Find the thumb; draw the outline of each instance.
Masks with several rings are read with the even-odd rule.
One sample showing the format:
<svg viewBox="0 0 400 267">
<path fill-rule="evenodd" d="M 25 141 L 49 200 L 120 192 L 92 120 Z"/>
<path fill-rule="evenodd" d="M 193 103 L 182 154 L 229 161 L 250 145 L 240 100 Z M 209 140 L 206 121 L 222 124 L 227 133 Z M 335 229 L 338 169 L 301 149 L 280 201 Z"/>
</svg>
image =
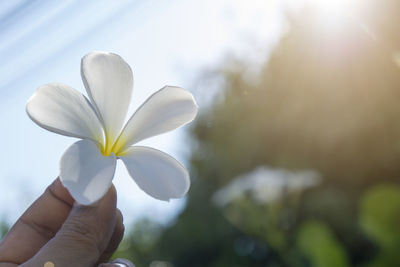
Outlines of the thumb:
<svg viewBox="0 0 400 267">
<path fill-rule="evenodd" d="M 45 263 L 50 262 L 49 266 L 53 265 L 59 267 L 67 267 L 71 266 L 78 267 L 83 267 L 92 266 L 96 263 L 103 252 L 106 248 L 111 238 L 116 221 L 116 192 L 114 186 L 111 187 L 105 196 L 92 206 L 86 206 L 75 204 L 69 215 L 59 231 L 33 258 L 21 266 L 27 267 L 30 266 L 45 266 Z"/>
</svg>

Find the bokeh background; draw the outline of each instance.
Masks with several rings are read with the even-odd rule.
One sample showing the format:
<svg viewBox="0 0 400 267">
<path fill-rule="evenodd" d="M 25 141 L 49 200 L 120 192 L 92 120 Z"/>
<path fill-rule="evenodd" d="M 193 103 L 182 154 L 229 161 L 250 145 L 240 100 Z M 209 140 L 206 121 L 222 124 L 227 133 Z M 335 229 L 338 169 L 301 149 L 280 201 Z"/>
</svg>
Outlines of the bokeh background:
<svg viewBox="0 0 400 267">
<path fill-rule="evenodd" d="M 200 114 L 194 123 L 174 132 L 142 142 L 174 155 L 190 170 L 192 186 L 186 198 L 169 202 L 157 201 L 141 192 L 127 174 L 123 166 L 119 166 L 115 180 L 118 193 L 118 204 L 124 215 L 127 232 L 115 256 L 129 258 L 138 266 L 162 267 L 293 266 L 339 267 L 352 266 L 400 266 L 400 18 L 400 2 L 396 0 L 273 0 L 231 1 L 215 0 L 193 1 L 35 1 L 21 0 L 0 3 L 0 118 L 1 132 L 0 174 L 2 193 L 0 197 L 0 229 L 2 234 L 58 174 L 58 161 L 65 149 L 76 140 L 46 132 L 29 120 L 25 113 L 25 103 L 39 85 L 54 81 L 63 82 L 83 91 L 80 76 L 80 58 L 91 50 L 105 50 L 120 54 L 133 67 L 135 84 L 131 113 L 153 92 L 166 84 L 183 86 L 194 94 L 200 107 Z"/>
</svg>

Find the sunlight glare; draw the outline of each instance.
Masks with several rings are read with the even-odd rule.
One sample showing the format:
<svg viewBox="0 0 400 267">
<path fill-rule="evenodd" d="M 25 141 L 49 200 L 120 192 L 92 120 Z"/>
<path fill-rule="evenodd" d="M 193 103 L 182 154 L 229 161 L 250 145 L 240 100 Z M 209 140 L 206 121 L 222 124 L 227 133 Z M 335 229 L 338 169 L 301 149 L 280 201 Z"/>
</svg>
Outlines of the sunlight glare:
<svg viewBox="0 0 400 267">
<path fill-rule="evenodd" d="M 332 13 L 330 14 L 339 13 L 346 12 L 346 11 L 351 5 L 354 1 L 350 0 L 309 0 L 310 3 L 323 12 Z"/>
<path fill-rule="evenodd" d="M 330 24 L 339 24 L 345 19 L 349 17 L 354 9 L 356 0 L 308 0 L 307 2 L 317 11 L 323 21 Z"/>
</svg>

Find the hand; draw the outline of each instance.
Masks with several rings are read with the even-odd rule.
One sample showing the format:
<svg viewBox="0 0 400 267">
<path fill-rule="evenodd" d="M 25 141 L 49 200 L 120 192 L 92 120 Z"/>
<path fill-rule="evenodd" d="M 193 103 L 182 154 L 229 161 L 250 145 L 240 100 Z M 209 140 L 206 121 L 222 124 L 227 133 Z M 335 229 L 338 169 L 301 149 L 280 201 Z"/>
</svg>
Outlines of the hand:
<svg viewBox="0 0 400 267">
<path fill-rule="evenodd" d="M 104 197 L 92 206 L 84 206 L 76 204 L 68 192 L 62 185 L 59 179 L 56 179 L 46 190 L 25 212 L 10 230 L 0 244 L 0 267 L 15 267 L 19 265 L 23 267 L 40 267 L 44 266 L 67 267 L 91 267 L 107 261 L 118 246 L 123 236 L 124 230 L 121 213 L 116 207 L 116 191 L 113 185 Z"/>
</svg>

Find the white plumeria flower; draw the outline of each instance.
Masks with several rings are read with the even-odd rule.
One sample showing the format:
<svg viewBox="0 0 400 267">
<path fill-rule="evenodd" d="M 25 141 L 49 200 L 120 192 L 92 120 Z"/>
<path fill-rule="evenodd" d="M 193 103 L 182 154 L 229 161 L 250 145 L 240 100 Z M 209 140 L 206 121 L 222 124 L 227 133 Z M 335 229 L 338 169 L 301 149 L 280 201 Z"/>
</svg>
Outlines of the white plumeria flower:
<svg viewBox="0 0 400 267">
<path fill-rule="evenodd" d="M 192 95 L 187 91 L 179 87 L 167 86 L 156 92 L 145 101 L 122 128 L 131 99 L 133 84 L 133 75 L 130 67 L 119 55 L 103 52 L 92 52 L 82 58 L 81 65 L 81 75 L 90 101 L 82 94 L 76 90 L 64 84 L 52 83 L 41 86 L 29 100 L 26 107 L 29 117 L 40 126 L 50 131 L 64 135 L 83 139 L 72 144 L 63 155 L 60 162 L 60 179 L 78 203 L 88 205 L 100 199 L 107 191 L 111 184 L 115 171 L 117 159 L 122 159 L 129 173 L 141 189 L 154 198 L 167 201 L 172 198 L 180 198 L 186 194 L 190 185 L 189 175 L 185 168 L 177 161 L 167 154 L 149 147 L 132 145 L 144 139 L 170 131 L 190 122 L 196 117 L 198 107 Z"/>
</svg>

